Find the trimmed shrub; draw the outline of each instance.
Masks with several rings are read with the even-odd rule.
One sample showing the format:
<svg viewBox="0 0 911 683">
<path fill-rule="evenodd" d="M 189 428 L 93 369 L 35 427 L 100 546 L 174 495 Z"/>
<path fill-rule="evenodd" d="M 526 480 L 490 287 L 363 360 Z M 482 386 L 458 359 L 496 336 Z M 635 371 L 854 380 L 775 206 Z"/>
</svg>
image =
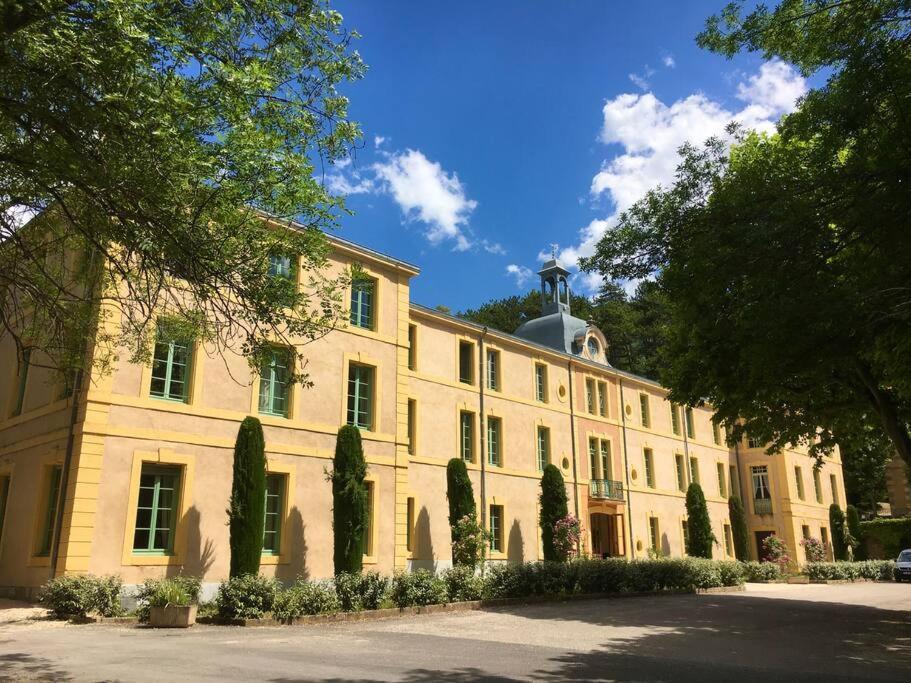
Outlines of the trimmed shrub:
<svg viewBox="0 0 911 683">
<path fill-rule="evenodd" d="M 789 549 L 785 543 L 779 536 L 772 534 L 763 539 L 762 544 L 762 555 L 764 561 L 777 564 L 782 574 L 787 570 L 793 559 L 789 556 Z"/>
<path fill-rule="evenodd" d="M 256 574 L 246 574 L 233 577 L 219 586 L 216 601 L 218 616 L 224 619 L 232 620 L 239 619 L 257 619 L 262 617 L 273 609 L 279 586 L 275 580 Z"/>
<path fill-rule="evenodd" d="M 705 499 L 701 486 L 694 482 L 689 485 L 686 495 L 687 525 L 688 535 L 686 551 L 689 556 L 694 557 L 712 559 L 712 545 L 717 541 L 713 533 Z"/>
<path fill-rule="evenodd" d="M 746 572 L 743 563 L 735 560 L 725 560 L 716 562 L 722 586 L 733 586 L 742 585 L 746 579 Z"/>
<path fill-rule="evenodd" d="M 232 490 L 228 512 L 229 521 L 230 577 L 258 573 L 262 554 L 265 510 L 265 447 L 261 422 L 256 418 L 248 415 L 241 424 L 237 436 L 234 452 Z"/>
<path fill-rule="evenodd" d="M 477 522 L 477 514 L 472 485 L 465 462 L 460 458 L 452 458 L 447 464 L 447 494 L 451 535 L 453 565 L 475 569 L 482 558 L 486 543 L 485 533 Z"/>
<path fill-rule="evenodd" d="M 860 579 L 890 581 L 894 579 L 895 562 L 888 560 L 868 560 L 856 562 L 828 562 L 810 563 L 805 567 L 804 572 L 813 581 L 835 580 L 854 581 Z"/>
<path fill-rule="evenodd" d="M 446 586 L 448 602 L 457 602 L 479 600 L 483 597 L 485 584 L 485 580 L 471 568 L 457 566 L 442 572 L 441 577 Z"/>
<path fill-rule="evenodd" d="M 831 531 L 833 554 L 836 561 L 847 560 L 847 548 L 845 542 L 845 518 L 844 514 L 838 505 L 834 503 L 830 506 L 829 513 L 830 527 Z"/>
<path fill-rule="evenodd" d="M 815 538 L 809 537 L 800 540 L 800 545 L 804 547 L 807 562 L 824 562 L 826 559 L 826 544 Z"/>
<path fill-rule="evenodd" d="M 122 581 L 119 576 L 63 575 L 50 580 L 42 587 L 39 597 L 40 602 L 47 606 L 54 616 L 60 618 L 78 617 L 83 618 L 90 614 L 106 617 L 118 616 L 122 611 L 120 600 Z"/>
<path fill-rule="evenodd" d="M 350 424 L 340 427 L 338 433 L 332 473 L 330 474 L 333 496 L 334 574 L 346 573 L 360 573 L 362 569 L 365 535 L 368 524 L 367 498 L 368 492 L 364 481 L 367 471 L 367 467 L 362 448 L 360 430 Z"/>
<path fill-rule="evenodd" d="M 562 475 L 557 467 L 551 463 L 545 466 L 541 480 L 540 507 L 540 514 L 539 521 L 542 532 L 543 552 L 545 561 L 566 562 L 567 556 L 554 542 L 555 524 L 561 519 L 568 516 L 568 502 L 565 484 Z"/>
<path fill-rule="evenodd" d="M 907 518 L 887 519 L 878 519 L 860 522 L 860 535 L 862 542 L 864 556 L 871 559 L 884 559 L 895 560 L 902 549 L 911 548 L 911 517 Z"/>
<path fill-rule="evenodd" d="M 340 606 L 333 583 L 329 581 L 309 582 L 300 580 L 287 589 L 278 591 L 275 597 L 272 612 L 274 619 L 287 622 L 302 616 L 334 613 L 339 611 Z"/>
<path fill-rule="evenodd" d="M 445 603 L 447 598 L 447 587 L 443 580 L 427 570 L 420 569 L 410 573 L 396 573 L 392 580 L 391 597 L 396 606 L 400 608 Z"/>
<path fill-rule="evenodd" d="M 745 562 L 749 560 L 749 535 L 745 512 L 743 506 L 741 499 L 736 495 L 732 495 L 728 500 L 729 512 L 734 546 L 734 550 L 736 559 Z"/>
<path fill-rule="evenodd" d="M 158 606 L 198 604 L 201 587 L 201 578 L 179 575 L 174 577 L 159 579 L 149 579 L 139 586 L 135 596 L 137 602 L 136 615 L 140 622 L 148 622 L 150 607 Z"/>
<path fill-rule="evenodd" d="M 853 559 L 858 560 L 866 559 L 863 551 L 862 538 L 859 513 L 856 507 L 852 505 L 847 505 L 845 514 L 847 530 L 851 540 L 853 555 Z"/>
<path fill-rule="evenodd" d="M 336 575 L 334 582 L 335 590 L 338 600 L 340 609 L 347 612 L 378 609 L 384 598 L 389 588 L 389 579 L 376 572 L 369 572 L 362 574 L 343 573 Z"/>
<path fill-rule="evenodd" d="M 459 566 L 474 570 L 482 559 L 491 537 L 490 533 L 485 531 L 478 522 L 476 517 L 472 515 L 465 515 L 451 527 L 453 565 Z"/>
<path fill-rule="evenodd" d="M 749 582 L 760 582 L 777 581 L 783 578 L 783 574 L 778 564 L 771 562 L 760 562 L 751 561 L 741 563 L 745 580 Z"/>
</svg>

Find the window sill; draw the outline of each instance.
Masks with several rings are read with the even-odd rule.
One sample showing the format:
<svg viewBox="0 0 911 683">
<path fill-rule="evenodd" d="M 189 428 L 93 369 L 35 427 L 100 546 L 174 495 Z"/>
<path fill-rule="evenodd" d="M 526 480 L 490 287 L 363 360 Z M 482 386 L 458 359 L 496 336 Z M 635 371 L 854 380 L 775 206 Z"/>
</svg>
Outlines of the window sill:
<svg viewBox="0 0 911 683">
<path fill-rule="evenodd" d="M 278 555 L 267 554 L 263 554 L 261 557 L 260 564 L 269 566 L 276 565 L 285 564 L 289 564 L 289 558 L 280 554 Z"/>
<path fill-rule="evenodd" d="M 126 555 L 123 559 L 123 564 L 133 566 L 171 566 L 183 564 L 182 558 L 176 555 L 154 554 L 138 554 L 133 553 Z"/>
<path fill-rule="evenodd" d="M 28 566 L 33 567 L 50 567 L 50 555 L 32 555 L 28 562 Z"/>
<path fill-rule="evenodd" d="M 362 561 L 362 563 L 366 565 L 375 565 L 379 562 L 375 555 L 364 555 Z"/>
</svg>

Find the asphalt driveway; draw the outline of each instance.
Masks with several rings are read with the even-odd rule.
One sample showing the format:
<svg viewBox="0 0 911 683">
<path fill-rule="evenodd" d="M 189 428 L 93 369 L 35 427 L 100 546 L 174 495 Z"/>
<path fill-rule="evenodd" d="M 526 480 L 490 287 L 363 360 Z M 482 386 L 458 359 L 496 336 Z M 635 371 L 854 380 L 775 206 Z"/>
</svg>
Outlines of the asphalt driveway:
<svg viewBox="0 0 911 683">
<path fill-rule="evenodd" d="M 596 600 L 411 617 L 359 623 L 277 628 L 241 628 L 198 626 L 182 632 L 101 625 L 77 626 L 45 622 L 0 623 L 0 679 L 160 681 L 164 680 L 375 681 L 573 680 L 678 681 L 911 680 L 911 585 L 865 583 L 833 586 L 751 585 L 745 593 Z"/>
</svg>

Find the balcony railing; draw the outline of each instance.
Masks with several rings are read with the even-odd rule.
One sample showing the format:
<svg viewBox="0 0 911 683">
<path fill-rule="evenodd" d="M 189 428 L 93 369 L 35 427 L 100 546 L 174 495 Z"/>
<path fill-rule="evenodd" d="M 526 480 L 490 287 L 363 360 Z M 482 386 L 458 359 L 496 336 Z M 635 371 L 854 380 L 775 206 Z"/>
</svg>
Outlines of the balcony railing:
<svg viewBox="0 0 911 683">
<path fill-rule="evenodd" d="M 590 481 L 590 497 L 594 498 L 616 500 L 620 501 L 624 500 L 623 487 L 622 482 L 613 480 L 603 479 L 594 479 Z"/>
<path fill-rule="evenodd" d="M 772 504 L 770 499 L 755 498 L 753 502 L 754 513 L 760 515 L 768 514 L 772 514 Z"/>
</svg>

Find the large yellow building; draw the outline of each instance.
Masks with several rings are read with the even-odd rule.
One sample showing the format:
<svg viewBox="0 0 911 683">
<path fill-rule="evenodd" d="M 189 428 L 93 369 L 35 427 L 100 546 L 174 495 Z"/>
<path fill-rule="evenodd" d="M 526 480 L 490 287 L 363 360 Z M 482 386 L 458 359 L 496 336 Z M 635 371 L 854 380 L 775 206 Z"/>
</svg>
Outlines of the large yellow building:
<svg viewBox="0 0 911 683">
<path fill-rule="evenodd" d="M 331 489 L 326 477 L 340 424 L 360 426 L 368 464 L 370 527 L 364 565 L 385 572 L 412 567 L 446 567 L 451 560 L 444 466 L 453 456 L 466 459 L 484 524 L 492 533 L 490 560 L 516 562 L 542 558 L 537 505 L 541 468 L 548 462 L 559 467 L 567 483 L 571 510 L 582 520 L 584 552 L 640 558 L 651 553 L 684 554 L 685 491 L 690 480 L 702 483 L 716 537 L 715 558 L 733 557 L 727 498 L 741 493 L 748 516 L 753 558 L 764 535 L 778 533 L 801 560 L 800 537 L 828 538 L 828 505 L 844 502 L 843 478 L 837 452 L 817 470 L 804 451 L 769 457 L 758 444 L 744 442 L 730 449 L 707 408 L 673 406 L 658 383 L 614 369 L 605 361 L 608 340 L 601 331 L 573 316 L 566 271 L 553 261 L 542 269 L 542 316 L 509 335 L 410 302 L 409 283 L 419 272 L 416 266 L 333 237 L 333 271 L 359 263 L 367 277 L 351 285 L 351 323 L 306 347 L 312 389 L 286 383 L 286 357 L 279 348 L 261 376 L 252 376 L 245 358 L 219 355 L 204 344 L 160 337 L 147 367 L 119 360 L 109 374 L 93 373 L 77 396 L 70 396 L 54 373 L 17 354 L 7 338 L 0 349 L 0 592 L 28 596 L 54 572 L 118 573 L 127 584 L 180 572 L 202 576 L 209 590 L 228 575 L 229 559 L 226 511 L 231 486 L 232 450 L 240 421 L 256 414 L 264 425 L 268 463 L 267 516 L 262 571 L 285 580 L 332 575 Z M 277 276 L 294 271 L 293 264 L 277 263 Z"/>
</svg>

